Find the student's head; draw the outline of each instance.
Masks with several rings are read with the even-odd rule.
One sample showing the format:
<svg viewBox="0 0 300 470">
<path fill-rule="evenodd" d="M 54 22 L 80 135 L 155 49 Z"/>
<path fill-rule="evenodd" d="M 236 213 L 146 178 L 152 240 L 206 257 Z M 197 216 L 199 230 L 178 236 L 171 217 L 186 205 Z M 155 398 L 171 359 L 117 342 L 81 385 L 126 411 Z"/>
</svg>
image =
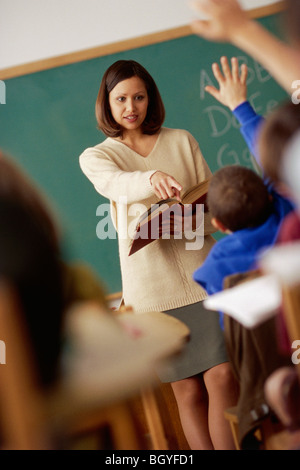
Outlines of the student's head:
<svg viewBox="0 0 300 470">
<path fill-rule="evenodd" d="M 99 129 L 107 136 L 112 137 L 122 137 L 124 130 L 141 127 L 143 133 L 151 135 L 159 131 L 163 123 L 165 116 L 165 109 L 158 89 L 154 80 L 144 67 L 138 63 L 132 60 L 119 60 L 111 65 L 105 72 L 101 82 L 95 108 L 97 121 Z"/>
<path fill-rule="evenodd" d="M 12 159 L 0 153 L 0 279 L 8 284 L 15 292 L 21 307 L 21 311 L 36 361 L 38 377 L 42 386 L 48 386 L 55 380 L 58 369 L 61 346 L 61 334 L 63 311 L 64 306 L 62 280 L 60 252 L 58 239 L 54 222 L 48 212 L 48 208 L 38 190 Z"/>
<path fill-rule="evenodd" d="M 237 165 L 230 165 L 222 168 L 214 173 L 210 182 L 208 191 L 207 202 L 212 218 L 212 222 L 219 230 L 234 232 L 241 229 L 255 227 L 261 225 L 268 217 L 270 213 L 271 205 L 269 194 L 261 178 L 253 171 L 245 167 Z"/>
<path fill-rule="evenodd" d="M 274 183 L 278 184 L 282 183 L 282 172 L 281 174 L 282 161 L 287 144 L 300 128 L 300 105 L 295 104 L 290 100 L 275 109 L 267 118 L 261 130 L 258 142 L 258 146 L 261 163 L 265 173 Z"/>
</svg>

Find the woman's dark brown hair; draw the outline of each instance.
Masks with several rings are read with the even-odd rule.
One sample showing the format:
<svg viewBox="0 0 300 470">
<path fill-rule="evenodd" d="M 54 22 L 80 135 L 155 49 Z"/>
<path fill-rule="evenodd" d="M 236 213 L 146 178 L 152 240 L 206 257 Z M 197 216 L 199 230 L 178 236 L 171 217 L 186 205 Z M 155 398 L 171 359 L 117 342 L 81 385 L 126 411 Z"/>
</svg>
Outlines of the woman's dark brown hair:
<svg viewBox="0 0 300 470">
<path fill-rule="evenodd" d="M 159 131 L 163 123 L 165 116 L 165 109 L 157 86 L 154 80 L 144 67 L 137 62 L 132 60 L 119 60 L 111 65 L 106 71 L 102 79 L 96 102 L 95 111 L 99 129 L 108 137 L 117 137 L 122 136 L 122 128 L 114 119 L 110 109 L 109 98 L 109 94 L 118 83 L 134 76 L 139 77 L 145 84 L 147 90 L 149 102 L 148 107 L 147 114 L 142 126 L 143 133 L 152 135 Z"/>
</svg>

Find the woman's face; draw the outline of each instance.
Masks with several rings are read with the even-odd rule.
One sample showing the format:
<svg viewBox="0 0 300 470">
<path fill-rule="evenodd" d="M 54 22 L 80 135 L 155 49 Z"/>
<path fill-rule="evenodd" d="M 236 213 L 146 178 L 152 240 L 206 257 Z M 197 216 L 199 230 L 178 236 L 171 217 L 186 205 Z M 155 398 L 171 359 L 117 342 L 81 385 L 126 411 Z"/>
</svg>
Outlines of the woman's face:
<svg viewBox="0 0 300 470">
<path fill-rule="evenodd" d="M 146 118 L 149 100 L 148 95 L 144 81 L 136 76 L 131 77 L 131 78 L 121 81 L 113 88 L 109 94 L 109 102 L 112 115 L 114 119 L 121 127 L 125 132 L 135 131 L 140 127 Z"/>
</svg>

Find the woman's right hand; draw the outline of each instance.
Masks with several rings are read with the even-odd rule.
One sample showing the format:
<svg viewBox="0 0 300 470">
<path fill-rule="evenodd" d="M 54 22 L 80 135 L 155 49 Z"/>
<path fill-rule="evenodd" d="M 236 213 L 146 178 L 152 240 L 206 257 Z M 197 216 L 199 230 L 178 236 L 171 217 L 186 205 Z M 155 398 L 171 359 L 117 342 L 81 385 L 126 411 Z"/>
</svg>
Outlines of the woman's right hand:
<svg viewBox="0 0 300 470">
<path fill-rule="evenodd" d="M 156 195 L 159 199 L 165 199 L 175 197 L 179 201 L 181 201 L 180 194 L 181 189 L 182 191 L 182 186 L 171 176 L 161 171 L 157 171 L 151 176 L 150 180 L 151 184 Z"/>
</svg>

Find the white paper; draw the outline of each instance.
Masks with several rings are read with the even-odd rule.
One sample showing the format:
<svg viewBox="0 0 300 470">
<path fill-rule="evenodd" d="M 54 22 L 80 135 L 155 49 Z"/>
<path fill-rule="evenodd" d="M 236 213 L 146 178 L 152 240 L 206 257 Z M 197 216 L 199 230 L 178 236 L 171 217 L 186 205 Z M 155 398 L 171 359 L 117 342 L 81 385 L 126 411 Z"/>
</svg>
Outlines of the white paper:
<svg viewBox="0 0 300 470">
<path fill-rule="evenodd" d="M 235 287 L 230 288 L 208 297 L 204 302 L 205 308 L 225 313 L 232 317 L 247 328 L 253 328 L 276 314 L 281 304 L 281 287 L 277 276 L 273 275 L 266 275 L 255 279 L 247 281 Z"/>
<path fill-rule="evenodd" d="M 291 285 L 300 283 L 300 241 L 292 241 L 292 242 L 276 245 L 274 246 L 263 255 L 260 261 L 260 265 L 266 274 L 276 275 L 280 282 L 285 285 Z"/>
</svg>

